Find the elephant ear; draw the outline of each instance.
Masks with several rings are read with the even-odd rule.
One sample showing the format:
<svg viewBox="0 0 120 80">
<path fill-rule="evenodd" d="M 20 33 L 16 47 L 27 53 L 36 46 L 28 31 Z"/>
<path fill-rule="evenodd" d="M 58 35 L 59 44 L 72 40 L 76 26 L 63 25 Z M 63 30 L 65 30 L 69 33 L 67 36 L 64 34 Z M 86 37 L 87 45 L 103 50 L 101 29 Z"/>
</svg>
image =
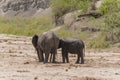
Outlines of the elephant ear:
<svg viewBox="0 0 120 80">
<path fill-rule="evenodd" d="M 60 39 L 61 43 L 64 43 L 65 39 L 63 38 Z"/>
<path fill-rule="evenodd" d="M 39 36 L 35 34 L 32 39 L 32 43 L 35 48 L 37 47 L 38 37 Z"/>
</svg>

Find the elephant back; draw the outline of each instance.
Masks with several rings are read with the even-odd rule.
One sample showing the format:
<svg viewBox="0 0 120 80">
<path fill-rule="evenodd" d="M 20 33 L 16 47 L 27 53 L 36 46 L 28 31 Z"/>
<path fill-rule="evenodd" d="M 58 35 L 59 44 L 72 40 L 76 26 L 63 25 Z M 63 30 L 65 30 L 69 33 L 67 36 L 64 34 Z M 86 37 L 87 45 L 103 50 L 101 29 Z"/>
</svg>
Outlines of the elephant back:
<svg viewBox="0 0 120 80">
<path fill-rule="evenodd" d="M 52 48 L 58 48 L 59 42 L 59 38 L 55 32 L 51 31 L 47 33 L 46 32 L 45 39 L 45 43 L 46 43 Z"/>
<path fill-rule="evenodd" d="M 58 48 L 59 42 L 59 38 L 55 32 L 51 31 L 44 33 L 43 34 L 39 36 L 38 43 L 36 44 L 39 44 L 40 48 L 45 51 L 47 49 L 49 49 Z"/>
</svg>

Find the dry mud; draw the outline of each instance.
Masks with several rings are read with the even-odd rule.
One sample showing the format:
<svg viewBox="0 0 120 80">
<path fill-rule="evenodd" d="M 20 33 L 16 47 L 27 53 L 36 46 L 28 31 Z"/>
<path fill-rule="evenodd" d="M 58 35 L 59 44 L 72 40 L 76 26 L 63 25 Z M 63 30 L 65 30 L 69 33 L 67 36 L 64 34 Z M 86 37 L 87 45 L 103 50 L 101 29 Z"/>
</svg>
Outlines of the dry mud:
<svg viewBox="0 0 120 80">
<path fill-rule="evenodd" d="M 61 63 L 61 51 L 59 50 L 58 49 L 57 60 L 59 63 L 54 64 L 52 63 L 42 64 L 44 63 L 39 63 L 38 60 L 37 55 L 31 43 L 31 39 L 30 37 L 20 36 L 8 35 L 4 34 L 0 34 L 0 80 L 120 80 L 120 53 L 106 52 L 90 52 L 86 51 L 85 56 L 85 64 L 75 64 L 76 58 L 76 56 L 69 54 L 70 63 L 66 63 L 66 64 Z"/>
</svg>

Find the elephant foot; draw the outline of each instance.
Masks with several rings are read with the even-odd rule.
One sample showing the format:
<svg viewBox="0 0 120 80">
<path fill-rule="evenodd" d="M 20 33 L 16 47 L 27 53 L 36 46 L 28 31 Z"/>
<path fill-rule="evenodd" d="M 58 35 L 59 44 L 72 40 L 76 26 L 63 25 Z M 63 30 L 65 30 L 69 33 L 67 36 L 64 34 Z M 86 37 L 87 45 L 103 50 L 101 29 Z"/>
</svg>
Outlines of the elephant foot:
<svg viewBox="0 0 120 80">
<path fill-rule="evenodd" d="M 76 64 L 80 64 L 77 60 L 75 63 Z"/>
<path fill-rule="evenodd" d="M 84 62 L 81 62 L 81 64 L 84 64 Z"/>
<path fill-rule="evenodd" d="M 75 64 L 81 64 L 77 62 L 76 62 Z"/>
<path fill-rule="evenodd" d="M 65 61 L 61 62 L 64 63 L 65 63 Z"/>
<path fill-rule="evenodd" d="M 44 64 L 45 64 L 49 62 L 44 62 Z"/>
<path fill-rule="evenodd" d="M 48 63 L 48 61 L 43 61 L 45 65 L 45 63 Z"/>
<path fill-rule="evenodd" d="M 39 62 L 43 62 L 43 60 L 39 60 Z"/>
<path fill-rule="evenodd" d="M 38 62 L 42 62 L 44 61 L 40 61 Z"/>
<path fill-rule="evenodd" d="M 57 63 L 57 61 L 52 61 L 52 63 Z"/>
<path fill-rule="evenodd" d="M 69 61 L 66 62 L 69 63 Z"/>
<path fill-rule="evenodd" d="M 77 64 L 84 64 L 84 62 L 79 63 L 79 62 L 74 63 Z"/>
</svg>

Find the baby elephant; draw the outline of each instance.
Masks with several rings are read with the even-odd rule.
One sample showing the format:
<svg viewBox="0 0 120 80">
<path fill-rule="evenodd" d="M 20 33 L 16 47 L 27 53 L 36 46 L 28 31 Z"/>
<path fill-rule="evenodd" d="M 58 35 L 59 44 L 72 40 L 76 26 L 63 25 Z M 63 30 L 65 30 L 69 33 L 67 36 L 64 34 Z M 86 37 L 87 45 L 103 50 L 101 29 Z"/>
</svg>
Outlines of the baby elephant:
<svg viewBox="0 0 120 80">
<path fill-rule="evenodd" d="M 69 62 L 68 53 L 77 54 L 77 61 L 76 62 L 77 64 L 80 63 L 80 56 L 81 58 L 81 64 L 84 64 L 84 52 L 86 51 L 83 52 L 84 49 L 85 51 L 85 46 L 83 41 L 78 39 L 71 38 L 69 39 L 60 39 L 59 48 L 62 48 L 62 59 L 64 64 L 65 62 L 65 58 L 68 64 Z"/>
</svg>

